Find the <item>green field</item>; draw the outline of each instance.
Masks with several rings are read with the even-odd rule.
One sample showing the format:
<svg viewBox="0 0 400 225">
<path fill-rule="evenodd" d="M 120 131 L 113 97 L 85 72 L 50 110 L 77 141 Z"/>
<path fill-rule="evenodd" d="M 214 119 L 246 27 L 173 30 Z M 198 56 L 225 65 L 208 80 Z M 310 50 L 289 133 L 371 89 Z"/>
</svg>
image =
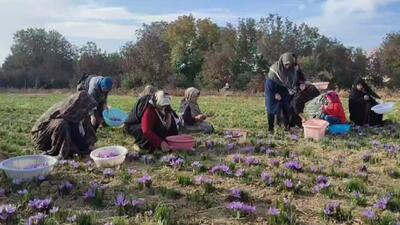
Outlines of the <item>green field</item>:
<svg viewBox="0 0 400 225">
<path fill-rule="evenodd" d="M 28 199 L 52 197 L 53 205 L 60 208 L 57 213 L 48 213 L 47 224 L 104 224 L 108 222 L 115 224 L 157 224 L 163 218 L 164 224 L 360 224 L 396 224 L 400 219 L 400 132 L 399 99 L 385 99 L 397 102 L 397 110 L 384 118 L 395 122 L 382 128 L 367 128 L 353 131 L 349 136 L 341 137 L 328 136 L 318 143 L 303 139 L 301 130 L 295 129 L 291 134 L 278 130 L 273 136 L 266 133 L 266 118 L 263 97 L 227 97 L 203 96 L 200 100 L 200 106 L 215 126 L 217 133 L 210 136 L 196 135 L 198 148 L 195 153 L 180 153 L 185 162 L 181 168 L 172 168 L 159 161 L 161 154 L 155 154 L 155 164 L 146 164 L 140 160 L 125 162 L 121 168 L 115 169 L 115 176 L 110 178 L 103 175 L 103 171 L 86 164 L 88 159 L 74 159 L 81 164 L 77 169 L 67 164 L 57 166 L 47 181 L 17 185 L 2 176 L 0 186 L 6 190 L 7 197 L 0 197 L 0 204 L 10 203 L 17 206 L 16 219 L 23 225 L 27 218 L 36 213 L 28 207 Z M 62 94 L 0 94 L 0 150 L 11 155 L 20 155 L 38 153 L 33 148 L 30 138 L 30 130 L 37 118 L 53 104 L 66 96 Z M 254 156 L 261 164 L 252 166 L 245 163 L 234 163 L 234 155 L 242 151 L 244 146 L 235 145 L 234 151 L 228 151 L 226 146 L 228 142 L 223 135 L 223 128 L 243 128 L 250 132 L 247 145 L 255 146 L 255 153 L 241 154 L 243 158 Z M 123 145 L 133 152 L 133 141 L 131 137 L 125 136 L 122 129 L 102 128 L 98 133 L 97 147 L 112 145 Z M 241 200 L 257 208 L 254 214 L 239 216 L 226 208 L 231 200 L 230 193 L 232 188 L 240 188 L 248 197 Z M 93 180 L 105 186 L 104 204 L 85 202 L 83 195 Z M 143 199 L 146 205 L 138 212 L 128 207 L 123 210 L 115 205 L 115 198 L 121 192 L 130 199 Z M 109 105 L 130 111 L 136 97 L 127 96 L 110 96 Z M 241 168 L 245 170 L 244 176 L 210 174 L 208 168 L 225 163 L 234 173 Z M 194 183 L 195 178 L 201 175 L 206 175 L 212 179 L 212 191 Z M 144 175 L 150 175 L 153 181 L 152 188 L 138 189 L 138 179 Z M 64 181 L 70 181 L 74 186 L 71 193 L 62 196 L 56 189 Z M 329 185 L 317 192 L 313 190 L 319 179 L 318 175 L 328 178 Z M 333 202 L 340 203 L 340 209 L 335 210 L 328 216 L 323 212 L 326 205 Z M 391 196 L 384 209 L 375 208 L 374 204 L 390 192 Z M 285 162 L 298 161 L 302 166 L 302 170 L 296 171 L 285 168 Z M 193 161 L 199 161 L 208 169 L 204 171 L 194 171 L 191 166 Z M 263 172 L 269 173 L 274 181 L 270 186 L 260 178 Z M 376 219 L 367 220 L 363 214 L 366 209 L 372 209 L 375 213 Z M 280 208 L 279 217 L 267 214 L 270 207 Z M 212 150 L 207 150 L 205 143 L 210 140 L 216 144 Z M 27 188 L 28 194 L 20 197 L 17 191 Z M 284 183 L 290 179 L 293 183 L 294 188 L 287 188 Z M 174 109 L 178 108 L 180 98 L 176 97 L 174 101 Z M 277 168 L 270 164 L 278 159 L 280 164 Z M 73 215 L 77 216 L 77 222 L 70 222 Z M 356 197 L 357 190 L 361 193 L 361 197 Z M 267 147 L 268 153 L 260 152 Z M 289 203 L 283 203 L 286 197 Z M 296 141 L 296 134 L 301 139 Z"/>
</svg>

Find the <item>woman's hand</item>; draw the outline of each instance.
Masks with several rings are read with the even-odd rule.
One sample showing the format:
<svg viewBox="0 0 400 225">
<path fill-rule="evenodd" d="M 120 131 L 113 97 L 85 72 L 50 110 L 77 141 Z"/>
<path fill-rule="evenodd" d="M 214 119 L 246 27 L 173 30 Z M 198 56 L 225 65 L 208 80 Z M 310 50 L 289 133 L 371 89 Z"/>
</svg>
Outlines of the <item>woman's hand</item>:
<svg viewBox="0 0 400 225">
<path fill-rule="evenodd" d="M 163 141 L 162 143 L 161 141 L 161 150 L 165 152 L 169 151 L 170 149 L 170 147 L 167 142 Z"/>
<path fill-rule="evenodd" d="M 281 101 L 282 99 L 281 95 L 278 93 L 276 93 L 275 96 L 275 98 L 277 101 Z"/>
<path fill-rule="evenodd" d="M 206 118 L 206 116 L 202 114 L 200 114 L 196 116 L 195 119 L 197 121 L 201 122 L 205 120 Z"/>
<path fill-rule="evenodd" d="M 306 122 L 306 119 L 303 114 L 299 114 L 300 119 L 301 117 L 302 123 Z"/>
<path fill-rule="evenodd" d="M 370 100 L 369 96 L 368 95 L 364 95 L 364 100 L 366 101 Z"/>
</svg>

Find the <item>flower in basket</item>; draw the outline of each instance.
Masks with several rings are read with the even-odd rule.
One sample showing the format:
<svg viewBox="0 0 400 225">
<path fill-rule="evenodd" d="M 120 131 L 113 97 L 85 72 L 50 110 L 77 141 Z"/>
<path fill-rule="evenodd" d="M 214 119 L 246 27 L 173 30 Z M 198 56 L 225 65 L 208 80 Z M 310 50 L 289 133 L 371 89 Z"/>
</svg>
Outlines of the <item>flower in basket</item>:
<svg viewBox="0 0 400 225">
<path fill-rule="evenodd" d="M 99 152 L 97 155 L 97 157 L 102 158 L 111 158 L 115 157 L 119 155 L 119 153 L 114 151 L 111 151 L 107 152 Z"/>
<path fill-rule="evenodd" d="M 152 183 L 152 177 L 148 175 L 146 175 L 144 176 L 138 180 L 139 184 L 139 186 L 144 187 L 150 188 Z"/>
</svg>

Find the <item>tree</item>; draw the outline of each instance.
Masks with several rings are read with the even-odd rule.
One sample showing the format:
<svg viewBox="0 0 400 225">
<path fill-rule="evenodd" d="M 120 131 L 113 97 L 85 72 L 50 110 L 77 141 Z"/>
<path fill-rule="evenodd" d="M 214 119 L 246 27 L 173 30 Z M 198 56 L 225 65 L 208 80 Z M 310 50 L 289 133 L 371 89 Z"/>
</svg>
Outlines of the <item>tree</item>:
<svg viewBox="0 0 400 225">
<path fill-rule="evenodd" d="M 3 67 L 4 73 L 8 78 L 10 86 L 20 88 L 61 88 L 68 87 L 70 79 L 73 75 L 73 58 L 75 54 L 74 50 L 71 45 L 61 34 L 56 31 L 47 31 L 43 29 L 36 29 L 31 28 L 18 31 L 14 36 L 14 43 L 11 47 L 11 54 L 5 60 Z"/>
<path fill-rule="evenodd" d="M 144 24 L 142 28 L 137 31 L 138 37 L 137 43 L 129 42 L 121 48 L 123 70 L 126 75 L 125 82 L 129 86 L 141 86 L 147 84 L 151 84 L 162 87 L 171 82 L 173 82 L 173 74 L 170 62 L 170 49 L 169 45 L 165 39 L 168 24 L 165 22 L 155 22 L 149 25 Z"/>
<path fill-rule="evenodd" d="M 400 87 L 400 32 L 396 32 L 398 33 L 388 33 L 381 46 L 381 54 L 383 65 L 385 65 L 383 69 L 383 73 L 385 77 L 390 78 L 389 85 L 393 87 Z"/>
</svg>

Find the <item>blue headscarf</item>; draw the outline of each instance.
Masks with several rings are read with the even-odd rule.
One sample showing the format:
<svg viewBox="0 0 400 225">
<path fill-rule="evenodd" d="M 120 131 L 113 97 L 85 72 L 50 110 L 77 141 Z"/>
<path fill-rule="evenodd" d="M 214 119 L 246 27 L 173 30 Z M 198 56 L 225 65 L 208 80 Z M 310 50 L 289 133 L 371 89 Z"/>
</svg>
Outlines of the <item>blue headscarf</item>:
<svg viewBox="0 0 400 225">
<path fill-rule="evenodd" d="M 102 91 L 110 91 L 112 89 L 113 83 L 112 78 L 110 77 L 105 77 L 101 79 L 100 82 L 100 86 Z"/>
</svg>

